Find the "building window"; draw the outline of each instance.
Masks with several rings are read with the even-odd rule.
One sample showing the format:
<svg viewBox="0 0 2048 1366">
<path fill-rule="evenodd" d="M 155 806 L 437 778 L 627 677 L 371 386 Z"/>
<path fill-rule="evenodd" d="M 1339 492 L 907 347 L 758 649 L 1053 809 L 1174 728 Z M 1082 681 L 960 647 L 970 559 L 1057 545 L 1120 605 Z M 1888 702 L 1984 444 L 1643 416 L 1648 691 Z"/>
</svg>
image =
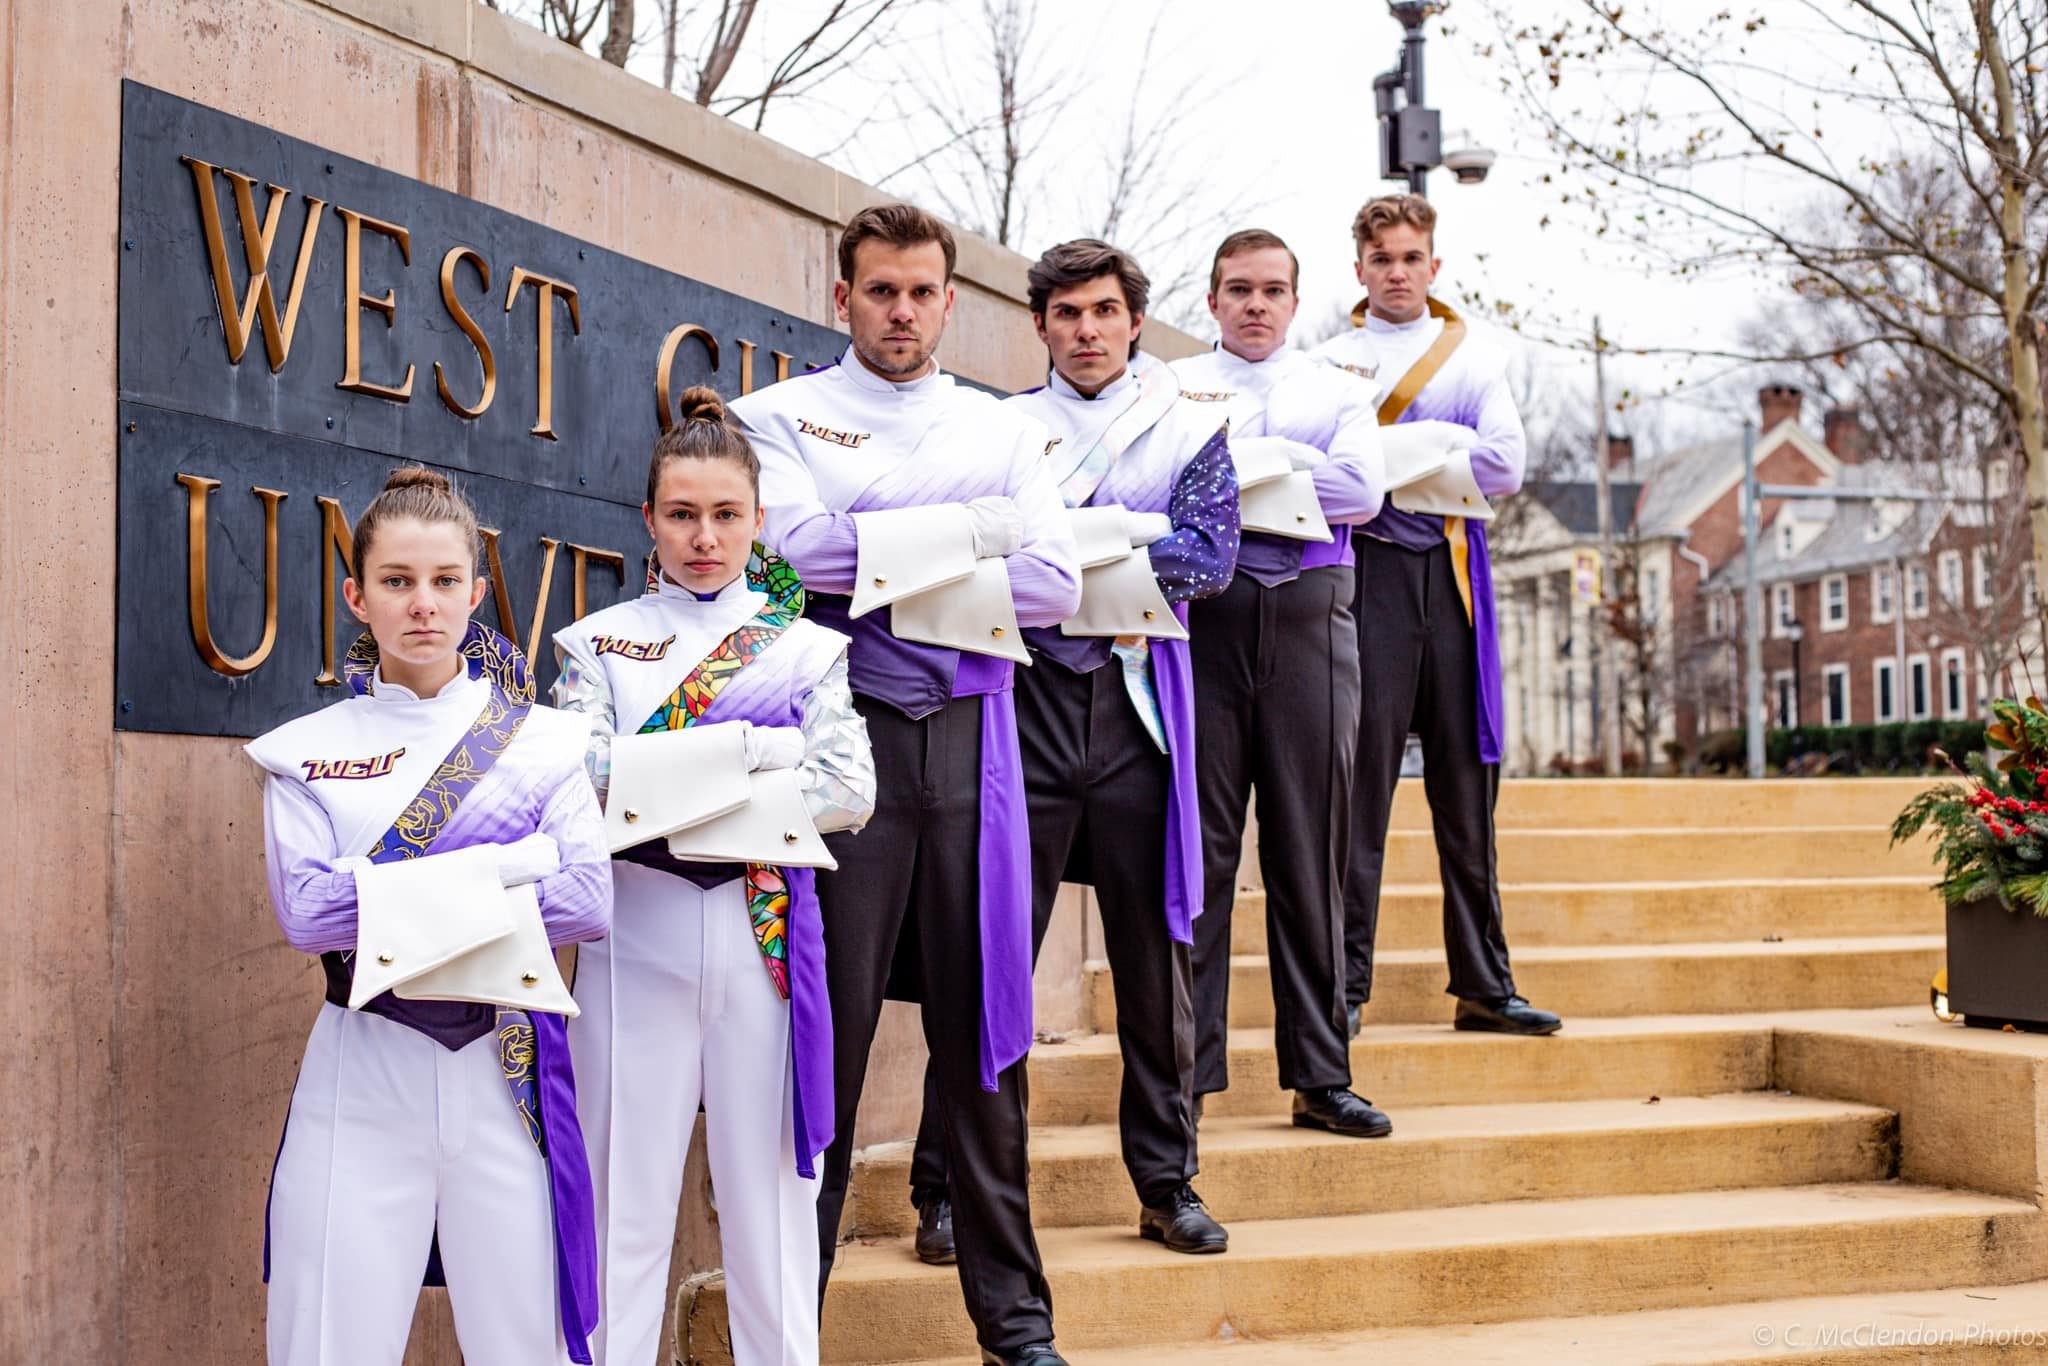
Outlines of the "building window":
<svg viewBox="0 0 2048 1366">
<path fill-rule="evenodd" d="M 1720 638 L 1726 633 L 1727 622 L 1723 596 L 1719 594 L 1708 595 L 1706 606 L 1707 633 L 1710 638 Z"/>
<path fill-rule="evenodd" d="M 1822 625 L 1824 630 L 1840 630 L 1847 627 L 1849 619 L 1846 575 L 1834 574 L 1825 577 L 1822 581 Z"/>
<path fill-rule="evenodd" d="M 1889 567 L 1879 567 L 1871 571 L 1871 578 L 1872 622 L 1885 623 L 1894 619 L 1896 584 L 1894 570 Z"/>
<path fill-rule="evenodd" d="M 1929 661 L 1927 655 L 1915 655 L 1908 658 L 1907 698 L 1909 706 L 1909 720 L 1926 720 L 1932 713 L 1932 699 Z"/>
<path fill-rule="evenodd" d="M 1989 461 L 1987 468 L 1986 493 L 1989 498 L 1999 498 L 2005 496 L 2009 489 L 2009 479 L 2010 465 L 2005 459 Z"/>
<path fill-rule="evenodd" d="M 1965 602 L 1962 557 L 1959 550 L 1946 550 L 1939 553 L 1937 561 L 1938 580 L 1941 594 L 1945 602 L 1952 607 L 1962 607 Z"/>
<path fill-rule="evenodd" d="M 2022 574 L 2023 604 L 2023 611 L 2026 617 L 2031 618 L 2037 615 L 2037 604 L 2035 574 L 2032 562 L 2024 566 Z"/>
<path fill-rule="evenodd" d="M 1960 719 L 1969 715 L 1964 649 L 1952 648 L 1942 653 L 1942 687 L 1943 716 L 1949 719 Z"/>
<path fill-rule="evenodd" d="M 1796 692 L 1793 676 L 1790 671 L 1775 671 L 1773 676 L 1774 712 L 1776 725 L 1780 728 L 1788 728 L 1798 725 L 1795 708 Z"/>
<path fill-rule="evenodd" d="M 1974 605 L 1979 608 L 1990 606 L 1992 601 L 1990 559 L 1987 546 L 1979 545 L 1972 548 L 1971 555 Z"/>
<path fill-rule="evenodd" d="M 1928 612 L 1928 578 L 1925 564 L 1917 563 L 1907 567 L 1906 578 L 1906 614 L 1909 619 L 1925 617 Z"/>
<path fill-rule="evenodd" d="M 1795 527 L 1788 516 L 1779 523 L 1779 554 L 1781 559 L 1790 559 L 1795 554 Z"/>
<path fill-rule="evenodd" d="M 1825 707 L 1825 724 L 1829 726 L 1843 726 L 1851 724 L 1851 710 L 1849 692 L 1849 673 L 1847 664 L 1833 664 L 1825 667 L 1822 672 Z"/>
<path fill-rule="evenodd" d="M 1658 569 L 1651 567 L 1643 570 L 1640 610 L 1643 619 L 1648 622 L 1655 622 L 1660 615 L 1661 601 L 1661 577 Z"/>
<path fill-rule="evenodd" d="M 1772 585 L 1772 636 L 1782 638 L 1788 635 L 1788 629 L 1794 621 L 1794 585 L 1786 583 Z"/>
<path fill-rule="evenodd" d="M 1880 722 L 1897 721 L 1896 668 L 1893 658 L 1880 658 L 1873 663 L 1873 676 L 1876 713 L 1876 720 Z"/>
</svg>

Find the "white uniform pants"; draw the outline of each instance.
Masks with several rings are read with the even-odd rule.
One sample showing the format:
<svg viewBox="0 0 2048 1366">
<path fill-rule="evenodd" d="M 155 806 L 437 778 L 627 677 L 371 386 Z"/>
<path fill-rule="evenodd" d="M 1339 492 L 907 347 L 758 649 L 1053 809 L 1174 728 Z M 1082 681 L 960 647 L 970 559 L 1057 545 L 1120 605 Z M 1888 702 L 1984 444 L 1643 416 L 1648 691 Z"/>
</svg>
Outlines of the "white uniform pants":
<svg viewBox="0 0 2048 1366">
<path fill-rule="evenodd" d="M 707 1153 L 715 1193 L 733 1353 L 737 1366 L 815 1366 L 818 1356 L 816 1182 L 795 1175 L 788 1004 L 776 991 L 748 920 L 743 882 L 736 879 L 706 892 L 669 874 L 615 861 L 614 922 L 609 938 L 580 946 L 574 993 L 583 1013 L 568 1024 L 582 1127 L 590 1150 L 599 1242 L 602 1321 L 592 1344 L 598 1366 L 650 1366 L 669 1360 L 659 1343 L 685 1160 L 699 1102 L 706 1113 Z"/>
<path fill-rule="evenodd" d="M 324 1004 L 314 1026 L 297 1081 L 271 1193 L 267 1341 L 270 1366 L 400 1366 L 436 1227 L 460 1346 L 467 1361 L 509 1366 L 566 1366 L 559 1324 L 552 1212 L 545 1164 L 509 1094 L 494 1033 L 454 1052 L 395 1021 Z"/>
</svg>

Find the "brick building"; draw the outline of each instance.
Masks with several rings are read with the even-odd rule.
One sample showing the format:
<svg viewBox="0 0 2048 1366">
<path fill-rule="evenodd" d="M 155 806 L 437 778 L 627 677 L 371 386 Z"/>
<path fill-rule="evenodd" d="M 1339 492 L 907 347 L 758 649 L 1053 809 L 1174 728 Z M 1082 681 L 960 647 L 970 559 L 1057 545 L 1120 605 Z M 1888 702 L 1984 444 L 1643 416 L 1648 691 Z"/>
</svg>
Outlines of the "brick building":
<svg viewBox="0 0 2048 1366">
<path fill-rule="evenodd" d="M 1908 470 L 1865 460 L 1860 422 L 1853 407 L 1829 410 L 1818 438 L 1803 426 L 1803 394 L 1795 386 L 1773 385 L 1761 389 L 1756 459 L 1761 482 L 1857 492 L 1932 491 L 1946 496 L 1930 502 L 1857 498 L 1763 500 L 1757 570 L 1766 616 L 1763 664 L 1773 724 L 1845 724 L 1979 714 L 1987 698 L 2013 690 L 2007 676 L 2022 644 L 2035 641 L 2029 542 L 2007 485 L 2015 478 L 2006 463 Z M 1615 557 L 1607 592 L 1624 599 L 1625 639 L 1614 638 L 1594 597 L 1588 555 L 1598 548 L 1595 484 L 1531 482 L 1522 507 L 1499 527 L 1494 560 L 1506 702 L 1506 771 L 1532 773 L 1586 766 L 1600 753 L 1599 649 L 1619 648 L 1625 749 L 1659 762 L 1671 746 L 1693 755 L 1706 732 L 1739 724 L 1743 683 L 1742 452 L 1740 434 L 1651 456 L 1637 454 L 1627 437 L 1610 438 Z"/>
</svg>

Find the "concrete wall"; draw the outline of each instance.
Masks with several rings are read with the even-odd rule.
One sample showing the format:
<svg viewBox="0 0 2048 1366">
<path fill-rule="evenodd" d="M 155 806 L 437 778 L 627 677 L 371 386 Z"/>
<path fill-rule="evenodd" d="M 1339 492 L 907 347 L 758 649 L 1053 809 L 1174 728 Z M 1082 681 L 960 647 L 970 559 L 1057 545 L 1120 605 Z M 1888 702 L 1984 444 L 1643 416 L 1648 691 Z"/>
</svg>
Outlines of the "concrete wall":
<svg viewBox="0 0 2048 1366">
<path fill-rule="evenodd" d="M 0 410 L 7 414 L 9 476 L 0 503 L 0 896 L 8 950 L 0 961 L 0 1083 L 14 1106 L 0 1150 L 0 1361 L 169 1363 L 257 1361 L 261 1357 L 263 1192 L 301 1047 L 319 998 L 316 966 L 281 942 L 263 893 L 259 783 L 231 741 L 112 731 L 119 79 L 131 77 L 827 324 L 836 225 L 879 193 L 466 0 L 71 0 L 59 5 L 0 0 L 0 138 L 10 152 L 0 192 Z M 959 310 L 941 358 L 960 373 L 1008 387 L 1035 382 L 1044 361 L 1021 305 L 1025 260 L 977 239 L 962 240 Z M 922 1053 L 912 1009 L 891 1007 L 859 1131 L 866 1140 L 905 1136 L 914 1120 Z M 1040 971 L 1041 1028 L 1081 1026 L 1080 962 L 1091 951 L 1081 896 L 1066 896 Z M 678 1275 L 715 1259 L 699 1161 L 682 1227 Z M 410 1361 L 456 1361 L 444 1303 L 428 1297 Z M 1193 343 L 1154 328 L 1153 345 L 1179 355 Z"/>
</svg>

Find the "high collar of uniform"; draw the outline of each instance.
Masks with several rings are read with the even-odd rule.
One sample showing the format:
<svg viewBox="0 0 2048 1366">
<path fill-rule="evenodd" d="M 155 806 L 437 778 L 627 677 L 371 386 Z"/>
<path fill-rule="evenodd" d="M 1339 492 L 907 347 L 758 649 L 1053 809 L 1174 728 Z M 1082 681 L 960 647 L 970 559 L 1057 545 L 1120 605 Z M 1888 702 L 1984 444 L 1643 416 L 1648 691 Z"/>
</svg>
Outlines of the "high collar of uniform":
<svg viewBox="0 0 2048 1366">
<path fill-rule="evenodd" d="M 891 381 L 876 373 L 860 358 L 853 346 L 849 344 L 839 361 L 839 369 L 855 387 L 866 392 L 878 394 L 916 394 L 937 387 L 944 371 L 933 361 L 927 373 L 913 380 L 902 382 Z"/>
<path fill-rule="evenodd" d="M 1262 360 L 1255 361 L 1238 355 L 1224 347 L 1220 341 L 1213 345 L 1213 355 L 1226 374 L 1240 377 L 1247 381 L 1270 380 L 1294 366 L 1303 358 L 1303 353 L 1284 345 Z"/>
<path fill-rule="evenodd" d="M 1128 365 L 1120 375 L 1093 395 L 1082 394 L 1055 369 L 1050 370 L 1047 388 L 1058 397 L 1083 402 L 1111 400 L 1129 392 L 1136 384 L 1135 366 Z"/>
<path fill-rule="evenodd" d="M 1367 331 L 1390 336 L 1413 336 L 1427 329 L 1436 319 L 1426 310 L 1415 319 L 1405 322 L 1393 322 L 1368 312 L 1364 325 Z"/>
<path fill-rule="evenodd" d="M 422 697 L 413 690 L 386 679 L 380 663 L 372 679 L 368 695 L 379 702 L 428 707 L 455 704 L 486 685 L 481 677 L 462 672 L 444 686 L 432 697 Z"/>
<path fill-rule="evenodd" d="M 744 569 L 715 594 L 703 595 L 675 583 L 664 571 L 656 577 L 655 590 L 656 595 L 670 601 L 690 604 L 726 601 L 750 592 Z"/>
</svg>

